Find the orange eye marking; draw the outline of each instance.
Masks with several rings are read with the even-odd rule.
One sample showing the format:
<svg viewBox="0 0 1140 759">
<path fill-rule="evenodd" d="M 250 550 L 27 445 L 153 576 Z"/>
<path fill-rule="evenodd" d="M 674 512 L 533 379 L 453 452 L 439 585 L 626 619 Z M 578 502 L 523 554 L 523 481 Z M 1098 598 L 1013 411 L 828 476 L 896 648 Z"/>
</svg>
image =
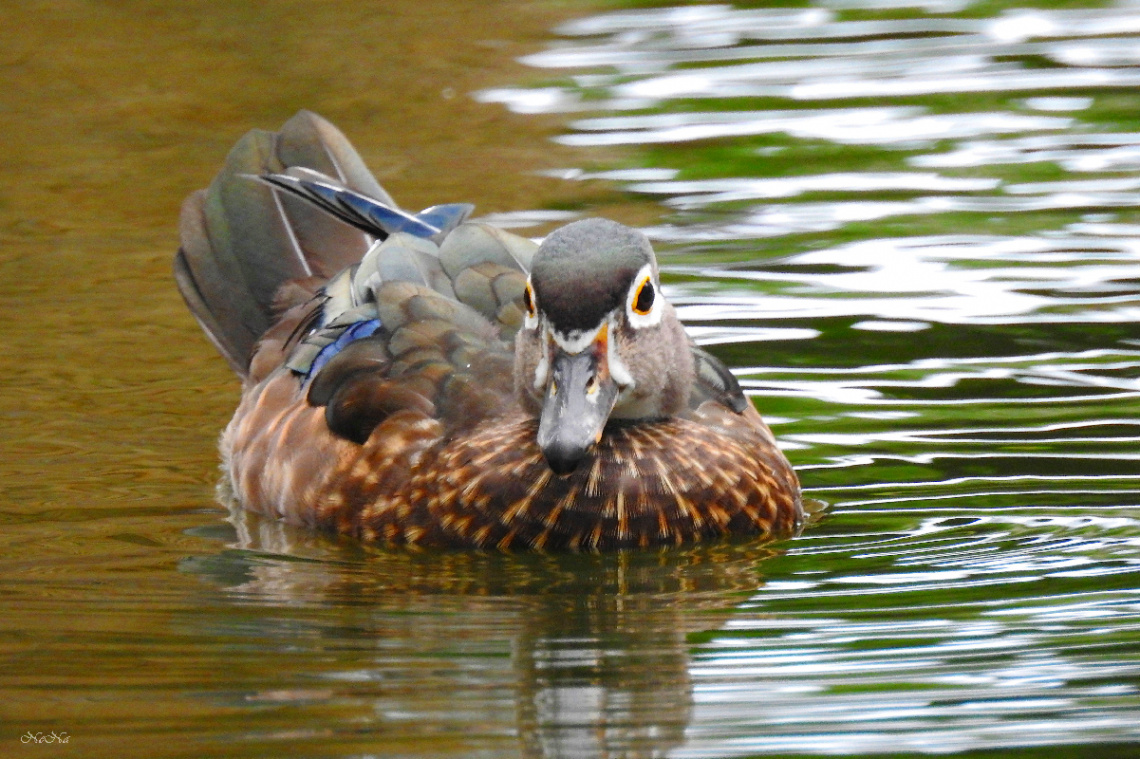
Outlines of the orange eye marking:
<svg viewBox="0 0 1140 759">
<path fill-rule="evenodd" d="M 528 315 L 532 317 L 536 315 L 536 311 L 534 302 L 534 298 L 530 284 L 528 283 L 524 289 L 523 298 L 524 306 Z"/>
<path fill-rule="evenodd" d="M 648 276 L 639 285 L 633 300 L 632 308 L 635 313 L 642 316 L 648 315 L 653 305 L 655 298 L 655 290 L 651 280 Z"/>
</svg>

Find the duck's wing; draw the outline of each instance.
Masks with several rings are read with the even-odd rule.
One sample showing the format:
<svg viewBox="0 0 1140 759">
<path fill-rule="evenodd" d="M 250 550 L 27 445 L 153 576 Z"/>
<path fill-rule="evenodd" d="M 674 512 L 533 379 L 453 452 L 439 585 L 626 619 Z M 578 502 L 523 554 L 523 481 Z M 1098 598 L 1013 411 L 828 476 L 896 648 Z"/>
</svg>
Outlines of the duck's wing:
<svg viewBox="0 0 1140 759">
<path fill-rule="evenodd" d="M 388 281 L 376 287 L 376 300 L 368 307 L 345 313 L 345 323 L 333 323 L 313 334 L 325 340 L 326 347 L 314 357 L 308 377 L 307 401 L 311 406 L 324 407 L 328 429 L 340 436 L 362 444 L 378 424 L 400 411 L 413 411 L 440 422 L 450 432 L 473 426 L 513 404 L 513 354 L 510 346 L 500 338 L 498 328 L 477 311 L 424 285 L 406 281 Z"/>
<path fill-rule="evenodd" d="M 183 207 L 181 226 L 182 245 L 174 261 L 175 276 L 182 295 L 209 338 L 241 377 L 257 381 L 285 359 L 308 331 L 345 318 L 343 313 L 375 299 L 376 290 L 389 281 L 411 282 L 471 306 L 500 329 L 500 336 L 509 340 L 522 322 L 521 298 L 536 243 L 485 224 L 464 222 L 473 207 L 467 204 L 443 204 L 413 214 L 402 210 L 376 181 L 343 134 L 318 115 L 302 110 L 277 132 L 253 130 L 238 142 L 209 188 L 190 195 Z"/>
<path fill-rule="evenodd" d="M 750 404 L 736 378 L 724 363 L 711 354 L 692 343 L 690 347 L 694 361 L 695 380 L 690 405 L 694 409 L 707 401 L 714 401 L 730 409 L 737 414 L 742 414 Z"/>
<path fill-rule="evenodd" d="M 441 268 L 450 280 L 456 299 L 474 309 L 494 323 L 505 340 L 512 340 L 523 323 L 524 311 L 522 300 L 531 261 L 538 246 L 534 241 L 510 233 L 487 224 L 469 222 L 459 226 L 442 241 L 439 252 Z"/>
<path fill-rule="evenodd" d="M 399 410 L 419 411 L 451 428 L 473 424 L 510 404 L 513 394 L 513 356 L 510 339 L 522 320 L 520 301 L 526 278 L 519 259 L 532 253 L 533 242 L 485 225 L 468 223 L 455 228 L 437 248 L 433 241 L 399 231 L 371 248 L 362 261 L 329 281 L 318 295 L 321 311 L 309 331 L 288 351 L 286 366 L 310 386 L 306 396 L 311 405 L 325 407 L 329 429 L 342 436 L 362 443 L 377 424 Z"/>
</svg>

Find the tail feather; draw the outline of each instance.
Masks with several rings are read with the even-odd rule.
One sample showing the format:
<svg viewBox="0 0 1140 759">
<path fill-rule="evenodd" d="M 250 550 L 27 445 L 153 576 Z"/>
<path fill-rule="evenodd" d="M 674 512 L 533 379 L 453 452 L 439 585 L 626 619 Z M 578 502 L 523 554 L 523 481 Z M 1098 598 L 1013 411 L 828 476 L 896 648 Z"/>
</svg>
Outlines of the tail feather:
<svg viewBox="0 0 1140 759">
<path fill-rule="evenodd" d="M 181 216 L 181 247 L 175 259 L 175 278 L 185 301 L 207 335 L 239 375 L 245 376 L 255 343 L 268 327 L 268 317 L 251 297 L 240 262 L 223 249 L 218 249 L 208 233 L 205 207 L 207 191 L 199 190 L 188 197 L 183 204 Z"/>
<path fill-rule="evenodd" d="M 304 167 L 337 179 L 349 188 L 395 207 L 396 203 L 375 179 L 347 138 L 332 124 L 311 111 L 301 110 L 284 124 L 279 134 L 277 154 L 283 167 Z M 361 259 L 373 241 L 371 237 L 342 223 L 328 214 L 319 212 L 304 200 L 284 193 L 277 193 L 302 250 L 306 250 L 314 274 L 327 278 Z M 256 173 L 263 174 L 274 172 L 262 171 Z"/>
<path fill-rule="evenodd" d="M 174 276 L 183 297 L 211 342 L 227 361 L 235 372 L 244 376 L 246 369 L 245 354 L 239 354 L 234 352 L 238 345 L 238 336 L 227 334 L 223 326 L 211 313 L 206 303 L 206 298 L 198 289 L 184 252 L 180 250 L 176 255 L 174 263 Z"/>
<path fill-rule="evenodd" d="M 280 132 L 278 155 L 284 166 L 302 166 L 338 179 L 350 188 L 395 207 L 396 203 L 376 180 L 349 141 L 335 126 L 311 111 L 301 110 L 284 124 Z"/>
<path fill-rule="evenodd" d="M 275 297 L 284 283 L 315 276 L 323 279 L 360 260 L 375 239 L 345 224 L 310 203 L 274 189 L 247 176 L 282 172 L 291 166 L 303 166 L 332 176 L 352 189 L 391 202 L 346 138 L 331 124 L 311 112 L 301 111 L 288 121 L 279 133 L 254 130 L 243 137 L 230 153 L 223 168 L 207 190 L 192 194 L 183 205 L 180 229 L 181 248 L 174 261 L 175 278 L 186 303 L 208 336 L 239 375 L 246 378 L 254 346 L 275 319 Z"/>
<path fill-rule="evenodd" d="M 269 166 L 280 166 L 274 151 L 275 134 L 256 130 L 246 134 L 229 154 L 224 168 L 207 189 L 205 208 L 208 234 L 217 255 L 231 257 L 237 262 L 251 296 L 265 314 L 267 320 L 272 317 L 274 296 L 282 283 L 311 276 L 312 271 L 277 198 L 272 190 L 246 179 L 241 175 L 260 171 Z"/>
</svg>

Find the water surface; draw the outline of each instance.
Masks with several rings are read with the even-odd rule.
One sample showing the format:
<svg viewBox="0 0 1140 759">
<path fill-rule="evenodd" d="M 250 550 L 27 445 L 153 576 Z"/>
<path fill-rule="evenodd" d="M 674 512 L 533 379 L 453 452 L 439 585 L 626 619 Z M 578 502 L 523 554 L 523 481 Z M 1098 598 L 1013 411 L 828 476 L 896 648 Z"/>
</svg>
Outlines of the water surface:
<svg viewBox="0 0 1140 759">
<path fill-rule="evenodd" d="M 964 753 L 973 756 L 1132 756 L 1140 743 L 1140 421 L 1140 268 L 1140 4 L 1069 3 L 1033 8 L 958 0 L 834 0 L 756 7 L 704 4 L 614 11 L 586 5 L 419 3 L 258 4 L 48 3 L 0 8 L 0 27 L 23 30 L 0 46 L 0 118 L 9 180 L 0 191 L 0 324 L 6 337 L 0 507 L 0 755 L 146 756 L 677 756 Z M 386 552 L 223 511 L 213 502 L 217 439 L 239 390 L 179 302 L 168 275 L 180 198 L 207 182 L 241 131 L 276 127 L 301 106 L 323 112 L 347 132 L 396 197 L 411 207 L 463 199 L 524 234 L 541 235 L 553 221 L 601 212 L 644 227 L 661 249 L 669 294 L 698 339 L 732 366 L 826 512 L 798 538 L 764 546 L 746 542 L 599 557 Z M 67 734 L 67 744 L 21 743 L 27 732 Z"/>
</svg>

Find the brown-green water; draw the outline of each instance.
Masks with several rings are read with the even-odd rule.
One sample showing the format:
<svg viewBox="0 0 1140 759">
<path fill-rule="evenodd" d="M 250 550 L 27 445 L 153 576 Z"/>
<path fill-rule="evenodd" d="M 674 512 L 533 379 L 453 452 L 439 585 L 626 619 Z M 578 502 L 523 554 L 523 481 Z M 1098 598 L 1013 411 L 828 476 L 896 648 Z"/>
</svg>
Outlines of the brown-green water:
<svg viewBox="0 0 1140 759">
<path fill-rule="evenodd" d="M 58 2 L 0 4 L 0 326 L 6 359 L 0 387 L 0 756 L 167 757 L 708 757 L 877 753 L 1126 758 L 1140 747 L 1140 4 L 855 0 L 643 8 L 568 2 Z M 644 226 L 660 245 L 671 295 L 698 338 L 734 367 L 827 515 L 794 540 L 603 556 L 405 553 L 372 549 L 221 511 L 213 499 L 217 436 L 237 401 L 238 385 L 184 310 L 168 274 L 182 197 L 206 184 L 242 131 L 275 127 L 304 106 L 341 125 L 397 199 L 414 208 L 462 199 L 536 236 L 555 218 L 601 213 Z"/>
</svg>

